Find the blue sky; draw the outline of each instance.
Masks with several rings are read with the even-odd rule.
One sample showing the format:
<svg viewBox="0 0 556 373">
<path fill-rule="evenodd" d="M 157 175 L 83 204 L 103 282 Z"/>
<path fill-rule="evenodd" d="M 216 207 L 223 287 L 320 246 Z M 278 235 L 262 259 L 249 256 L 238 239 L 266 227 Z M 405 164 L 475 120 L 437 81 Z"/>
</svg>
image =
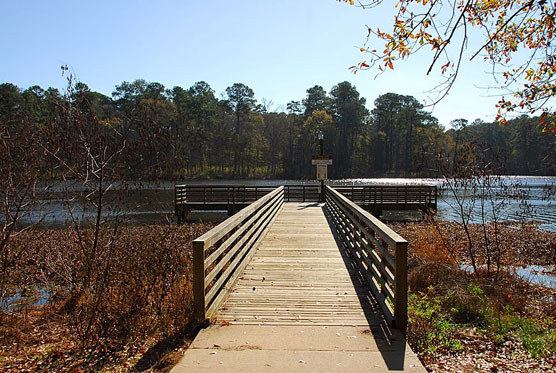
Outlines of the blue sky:
<svg viewBox="0 0 556 373">
<path fill-rule="evenodd" d="M 273 110 L 283 110 L 288 101 L 304 99 L 308 88 L 318 84 L 328 91 L 336 84 L 346 80 L 355 85 L 372 110 L 374 100 L 380 95 L 389 92 L 412 95 L 422 102 L 431 96 L 425 92 L 436 86 L 435 78 L 425 76 L 430 55 L 416 56 L 407 62 L 397 65 L 395 69 L 376 78 L 374 72 L 360 72 L 354 75 L 348 68 L 365 58 L 359 49 L 366 37 L 366 24 L 387 29 L 393 18 L 393 13 L 387 9 L 364 10 L 331 0 L 155 1 L 51 1 L 7 0 L 0 3 L 0 82 L 10 82 L 24 88 L 37 84 L 44 88 L 51 86 L 63 89 L 65 82 L 59 67 L 67 64 L 81 80 L 94 90 L 110 95 L 116 84 L 141 78 L 162 83 L 168 88 L 178 85 L 187 88 L 197 81 L 203 80 L 209 83 L 218 96 L 229 86 L 236 82 L 244 83 L 253 89 L 259 102 L 264 98 L 274 102 Z M 434 108 L 433 113 L 444 125 L 457 118 L 494 120 L 496 98 L 486 88 L 491 78 L 487 73 L 489 66 L 480 60 L 465 66 L 449 96 Z"/>
</svg>

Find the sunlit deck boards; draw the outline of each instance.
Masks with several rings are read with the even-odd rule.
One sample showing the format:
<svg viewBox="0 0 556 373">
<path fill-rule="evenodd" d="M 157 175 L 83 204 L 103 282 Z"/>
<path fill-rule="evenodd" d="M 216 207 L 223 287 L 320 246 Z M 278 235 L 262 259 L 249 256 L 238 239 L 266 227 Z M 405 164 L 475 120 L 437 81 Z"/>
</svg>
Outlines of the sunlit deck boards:
<svg viewBox="0 0 556 373">
<path fill-rule="evenodd" d="M 200 332 L 172 372 L 177 373 L 206 371 L 215 372 L 348 372 L 425 371 L 417 357 L 408 346 L 401 331 L 391 328 L 385 320 L 383 309 L 372 296 L 366 282 L 361 280 L 358 264 L 352 264 L 344 250 L 350 246 L 341 239 L 337 241 L 328 219 L 330 204 L 339 204 L 330 198 L 328 207 L 315 203 L 286 203 L 280 207 L 266 234 L 248 257 L 246 266 L 238 268 L 238 277 L 223 285 L 226 296 L 231 289 L 228 299 L 214 307 L 217 312 L 208 314 L 214 323 Z M 213 233 L 196 239 L 198 254 L 206 263 L 201 251 L 209 247 L 213 250 L 218 239 L 228 229 L 225 225 L 214 228 Z M 207 285 L 205 266 L 200 266 L 200 301 L 206 299 L 204 291 Z M 246 211 L 240 222 L 249 220 L 253 211 Z M 200 302 L 199 313 L 203 315 L 206 303 Z M 333 218 L 337 222 L 339 217 L 337 210 Z M 355 220 L 354 226 L 364 224 Z M 246 223 L 241 228 L 250 226 Z"/>
<path fill-rule="evenodd" d="M 286 203 L 279 215 L 235 286 L 229 298 L 215 315 L 217 322 L 228 322 L 232 324 L 295 325 L 338 325 L 373 326 L 382 322 L 380 309 L 373 299 L 367 287 L 359 281 L 358 273 L 338 246 L 325 214 L 325 209 L 322 204 L 312 203 Z"/>
</svg>

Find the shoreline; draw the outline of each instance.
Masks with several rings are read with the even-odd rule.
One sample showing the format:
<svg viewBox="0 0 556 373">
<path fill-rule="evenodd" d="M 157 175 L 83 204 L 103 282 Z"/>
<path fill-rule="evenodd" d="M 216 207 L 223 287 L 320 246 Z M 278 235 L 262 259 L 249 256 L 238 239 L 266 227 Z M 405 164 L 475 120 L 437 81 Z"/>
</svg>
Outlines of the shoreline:
<svg viewBox="0 0 556 373">
<path fill-rule="evenodd" d="M 467 274 L 456 266 L 451 253 L 463 260 L 466 248 L 458 239 L 457 224 L 444 222 L 434 223 L 391 223 L 410 243 L 408 260 L 410 289 L 408 342 L 428 369 L 453 372 L 463 365 L 476 369 L 521 369 L 538 370 L 556 368 L 555 352 L 556 346 L 534 352 L 512 323 L 527 323 L 544 342 L 547 334 L 556 333 L 554 326 L 556 290 L 519 281 L 504 271 L 496 282 L 484 273 Z M 195 327 L 188 321 L 191 301 L 190 241 L 212 226 L 195 224 L 180 225 L 122 226 L 118 242 L 136 248 L 127 252 L 145 259 L 128 263 L 124 260 L 129 254 L 117 257 L 124 261 L 121 265 L 128 270 L 125 277 L 118 276 L 116 267 L 111 293 L 118 295 L 103 306 L 109 318 L 118 316 L 118 308 L 127 309 L 127 305 L 142 304 L 142 295 L 126 294 L 137 287 L 122 282 L 151 275 L 154 263 L 161 268 L 180 258 L 180 266 L 173 266 L 174 287 L 168 287 L 175 296 L 188 298 L 179 307 L 165 297 L 144 307 L 160 307 L 164 315 L 154 328 L 139 317 L 130 341 L 121 344 L 113 337 L 93 338 L 82 350 L 79 335 L 79 322 L 68 309 L 68 296 L 54 294 L 54 301 L 45 305 L 2 312 L 0 369 L 95 370 L 128 371 L 146 363 L 154 371 L 168 371 L 180 358 L 195 334 Z M 529 223 L 518 229 L 504 227 L 505 244 L 512 244 L 504 252 L 509 262 L 523 261 L 528 264 L 554 264 L 550 250 L 556 251 L 556 233 L 545 233 Z M 70 248 L 79 253 L 72 230 L 68 228 L 34 232 L 38 241 L 31 244 L 29 253 L 18 268 L 20 285 L 29 287 L 35 271 L 45 268 L 43 263 L 31 260 L 33 256 L 54 259 L 45 255 L 57 248 L 58 254 L 73 257 Z M 454 309 L 470 312 L 485 321 L 454 319 Z M 490 314 L 507 320 L 508 332 L 497 331 Z M 80 298 L 76 305 L 77 309 L 88 310 L 89 298 Z M 436 331 L 440 330 L 435 320 L 444 320 L 445 335 L 439 340 Z M 54 270 L 49 281 L 61 288 L 65 286 Z M 547 330 L 539 331 L 534 320 L 542 314 Z M 164 324 L 179 308 L 184 314 L 172 324 Z M 454 239 L 453 247 L 444 247 L 441 235 Z M 28 243 L 31 236 L 19 235 L 15 244 Z M 427 316 L 430 309 L 438 313 L 432 318 Z M 153 276 L 150 281 L 157 283 L 159 277 Z M 155 271 L 161 279 L 165 278 L 163 273 Z M 487 347 L 477 350 L 477 346 L 483 344 Z M 422 330 L 428 330 L 430 334 L 422 335 Z"/>
</svg>

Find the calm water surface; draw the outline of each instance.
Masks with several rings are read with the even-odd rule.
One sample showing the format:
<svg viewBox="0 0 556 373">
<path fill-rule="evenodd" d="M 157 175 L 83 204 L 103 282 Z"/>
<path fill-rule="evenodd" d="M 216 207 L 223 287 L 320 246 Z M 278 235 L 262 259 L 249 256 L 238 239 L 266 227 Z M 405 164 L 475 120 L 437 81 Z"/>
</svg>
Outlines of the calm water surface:
<svg viewBox="0 0 556 373">
<path fill-rule="evenodd" d="M 499 221 L 537 221 L 541 228 L 556 232 L 556 177 L 531 177 L 507 176 L 502 178 L 502 186 L 496 186 L 492 197 L 485 199 L 487 221 L 492 218 L 492 206 L 496 206 L 496 211 Z M 117 191 L 109 191 L 106 199 L 107 205 L 105 215 L 115 217 L 126 223 L 136 224 L 165 223 L 173 221 L 173 197 L 174 182 L 159 182 L 157 183 L 139 183 L 131 186 L 131 190 L 123 195 Z M 72 199 L 68 203 L 63 185 L 56 185 L 43 194 L 39 202 L 29 206 L 23 220 L 28 223 L 39 221 L 46 226 L 56 226 L 66 224 L 71 218 L 91 220 L 95 218 L 95 208 L 77 193 L 71 195 Z M 435 185 L 441 188 L 437 213 L 441 219 L 451 221 L 459 219 L 459 208 L 456 197 L 464 201 L 464 206 L 472 222 L 480 222 L 482 218 L 479 194 L 470 199 L 470 193 L 457 189 L 454 193 L 445 189 L 443 179 L 417 178 L 378 178 L 374 179 L 347 179 L 330 181 L 328 185 L 367 185 L 378 184 L 401 185 Z M 317 181 L 279 180 L 217 180 L 213 181 L 188 181 L 187 184 L 200 185 L 204 184 L 269 186 L 295 184 L 316 185 Z M 519 198 L 507 198 L 508 194 L 519 195 Z M 78 186 L 69 186 L 72 191 L 78 190 Z"/>
<path fill-rule="evenodd" d="M 508 176 L 502 178 L 502 184 L 493 188 L 493 198 L 486 198 L 487 206 L 497 206 L 498 221 L 536 221 L 542 229 L 556 232 L 556 177 L 516 177 Z M 106 199 L 105 217 L 116 218 L 124 223 L 135 224 L 170 223 L 174 221 L 173 211 L 174 182 L 161 182 L 157 183 L 139 183 L 131 186 L 130 191 L 123 194 L 117 190 L 108 192 Z M 77 193 L 81 189 L 77 185 L 66 188 L 60 183 L 49 188 L 47 192 L 42 193 L 39 201 L 27 207 L 23 220 L 27 223 L 39 223 L 46 227 L 63 226 L 73 219 L 93 221 L 95 217 L 95 208 Z M 443 179 L 411 178 L 378 178 L 376 179 L 347 179 L 330 181 L 327 185 L 367 185 L 378 184 L 401 185 L 437 185 L 441 191 L 438 203 L 438 215 L 442 220 L 452 221 L 460 219 L 458 209 L 457 198 L 463 200 L 463 204 L 469 213 L 470 221 L 481 222 L 480 194 L 470 199 L 470 194 L 461 189 L 452 192 L 446 189 Z M 190 181 L 186 183 L 199 185 L 206 184 L 268 186 L 295 184 L 317 185 L 317 181 L 279 180 L 218 180 L 214 181 Z M 556 277 L 546 273 L 543 267 L 516 268 L 516 273 L 521 277 L 551 287 L 556 287 Z M 5 308 L 18 307 L 19 294 L 0 303 L 0 307 Z M 44 294 L 40 290 L 37 302 L 44 302 Z M 519 198 L 507 198 L 509 192 Z M 487 220 L 493 215 L 487 211 Z M 66 189 L 72 191 L 67 194 Z"/>
</svg>

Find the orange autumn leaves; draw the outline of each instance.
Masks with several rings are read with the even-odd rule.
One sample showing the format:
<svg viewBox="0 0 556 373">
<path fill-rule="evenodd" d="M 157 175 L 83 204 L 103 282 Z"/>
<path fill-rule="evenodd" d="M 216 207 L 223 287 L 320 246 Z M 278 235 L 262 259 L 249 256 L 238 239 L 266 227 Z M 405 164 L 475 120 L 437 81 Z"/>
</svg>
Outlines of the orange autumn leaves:
<svg viewBox="0 0 556 373">
<path fill-rule="evenodd" d="M 337 0 L 366 9 L 378 6 L 393 6 L 394 20 L 391 31 L 385 32 L 369 26 L 365 45 L 359 49 L 368 55 L 367 59 L 350 68 L 353 72 L 375 68 L 379 69 L 379 74 L 387 69 L 393 69 L 396 60 L 404 60 L 421 50 L 428 50 L 432 57 L 427 73 L 438 70 L 445 81 L 438 100 L 443 98 L 455 80 L 461 63 L 480 57 L 492 64 L 493 86 L 510 95 L 500 99 L 497 105 L 497 122 L 506 124 L 506 118 L 513 113 L 542 113 L 540 124 L 545 132 L 556 133 L 556 117 L 551 105 L 556 93 L 556 44 L 554 40 L 554 28 L 556 21 L 556 8 L 553 0 L 468 0 L 455 2 L 420 0 L 399 0 L 395 2 L 387 2 L 380 0 L 355 1 L 349 0 Z M 467 50 L 472 28 L 476 38 L 480 34 L 479 46 L 472 50 Z M 377 48 L 376 41 L 383 44 L 383 48 Z"/>
</svg>

